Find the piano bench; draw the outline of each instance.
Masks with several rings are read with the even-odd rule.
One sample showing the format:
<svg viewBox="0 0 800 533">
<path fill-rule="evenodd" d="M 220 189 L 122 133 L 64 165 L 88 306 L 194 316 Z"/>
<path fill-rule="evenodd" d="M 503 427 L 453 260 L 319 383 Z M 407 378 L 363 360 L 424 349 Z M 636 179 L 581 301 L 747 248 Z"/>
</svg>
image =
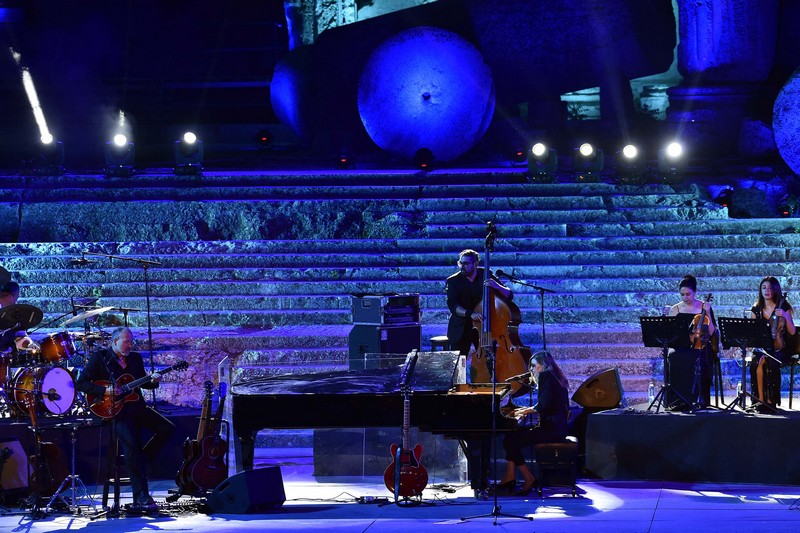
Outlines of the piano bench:
<svg viewBox="0 0 800 533">
<path fill-rule="evenodd" d="M 437 336 L 433 336 L 430 340 L 431 351 L 437 351 L 438 349 L 445 350 L 449 350 L 449 338 L 445 335 L 441 335 Z"/>
<path fill-rule="evenodd" d="M 573 436 L 567 436 L 564 441 L 539 443 L 534 446 L 537 484 L 537 493 L 541 498 L 544 486 L 570 486 L 574 498 L 577 493 L 576 487 L 577 475 L 578 439 Z"/>
</svg>

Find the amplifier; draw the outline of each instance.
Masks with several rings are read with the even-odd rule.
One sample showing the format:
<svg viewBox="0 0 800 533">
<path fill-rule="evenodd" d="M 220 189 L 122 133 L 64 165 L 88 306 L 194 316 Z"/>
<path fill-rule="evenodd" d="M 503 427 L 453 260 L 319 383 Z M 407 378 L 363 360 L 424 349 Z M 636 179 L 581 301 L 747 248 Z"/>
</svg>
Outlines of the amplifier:
<svg viewBox="0 0 800 533">
<path fill-rule="evenodd" d="M 420 317 L 419 294 L 405 293 L 406 294 L 362 295 L 354 295 L 352 299 L 352 313 L 354 325 L 395 325 L 416 324 L 420 323 Z"/>
</svg>

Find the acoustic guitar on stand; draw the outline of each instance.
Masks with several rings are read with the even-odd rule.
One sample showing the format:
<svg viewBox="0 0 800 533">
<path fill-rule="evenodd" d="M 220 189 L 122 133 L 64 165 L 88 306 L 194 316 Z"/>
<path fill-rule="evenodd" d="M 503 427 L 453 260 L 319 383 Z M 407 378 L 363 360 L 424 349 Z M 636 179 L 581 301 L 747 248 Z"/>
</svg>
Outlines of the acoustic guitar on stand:
<svg viewBox="0 0 800 533">
<path fill-rule="evenodd" d="M 116 381 L 116 386 L 121 392 L 113 397 L 102 396 L 98 397 L 87 393 L 87 401 L 92 412 L 103 419 L 109 419 L 117 415 L 123 407 L 125 403 L 138 400 L 139 396 L 134 390 L 143 385 L 153 380 L 152 375 L 148 375 L 138 379 L 134 379 L 130 374 L 122 374 Z M 157 372 L 162 375 L 175 370 L 183 370 L 189 367 L 187 361 L 181 361 L 173 365 Z M 106 387 L 112 384 L 107 380 L 98 380 L 93 383 Z"/>
</svg>

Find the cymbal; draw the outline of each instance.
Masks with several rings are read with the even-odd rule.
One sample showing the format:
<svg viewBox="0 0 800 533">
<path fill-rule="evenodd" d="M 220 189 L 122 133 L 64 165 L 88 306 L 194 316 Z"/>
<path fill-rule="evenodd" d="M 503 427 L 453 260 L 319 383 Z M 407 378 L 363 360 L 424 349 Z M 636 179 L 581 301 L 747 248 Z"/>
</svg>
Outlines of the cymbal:
<svg viewBox="0 0 800 533">
<path fill-rule="evenodd" d="M 43 318 L 43 314 L 42 310 L 34 306 L 27 304 L 21 304 L 17 303 L 0 309 L 0 329 L 6 329 L 14 327 L 17 323 L 20 329 L 27 329 L 35 326 L 39 324 Z"/>
<path fill-rule="evenodd" d="M 64 326 L 68 325 L 72 323 L 83 321 L 106 312 L 113 309 L 112 305 L 107 307 L 104 307 L 93 309 L 72 317 L 63 323 Z"/>
</svg>

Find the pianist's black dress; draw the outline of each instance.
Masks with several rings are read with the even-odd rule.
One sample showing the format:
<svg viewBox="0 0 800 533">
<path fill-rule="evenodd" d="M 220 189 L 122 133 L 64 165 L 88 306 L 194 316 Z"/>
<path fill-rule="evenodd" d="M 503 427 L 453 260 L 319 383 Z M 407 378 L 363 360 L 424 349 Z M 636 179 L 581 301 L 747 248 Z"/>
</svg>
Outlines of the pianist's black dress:
<svg viewBox="0 0 800 533">
<path fill-rule="evenodd" d="M 538 402 L 534 408 L 539 413 L 539 423 L 533 427 L 522 428 L 512 433 L 507 434 L 503 442 L 506 460 L 513 462 L 517 466 L 525 465 L 525 459 L 522 453 L 522 448 L 541 442 L 556 442 L 564 440 L 568 433 L 569 403 L 567 390 L 552 371 L 547 370 L 540 373 L 538 384 Z"/>
</svg>

